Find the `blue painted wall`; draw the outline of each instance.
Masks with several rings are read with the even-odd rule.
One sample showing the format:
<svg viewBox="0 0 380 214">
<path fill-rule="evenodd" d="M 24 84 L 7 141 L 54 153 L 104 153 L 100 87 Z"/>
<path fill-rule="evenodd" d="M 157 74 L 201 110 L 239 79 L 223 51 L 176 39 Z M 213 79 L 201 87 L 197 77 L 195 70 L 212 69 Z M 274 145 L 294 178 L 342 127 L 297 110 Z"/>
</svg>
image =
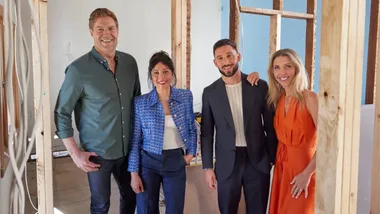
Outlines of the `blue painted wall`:
<svg viewBox="0 0 380 214">
<path fill-rule="evenodd" d="M 241 14 L 241 19 L 243 31 L 243 37 L 240 31 L 240 50 L 243 54 L 243 62 L 242 71 L 245 73 L 250 73 L 253 71 L 258 71 L 263 79 L 267 80 L 267 74 L 266 72 L 269 60 L 269 34 L 270 20 L 269 16 L 246 14 Z M 298 52 L 301 57 L 305 60 L 305 44 L 306 22 L 303 20 L 288 19 L 284 18 L 282 19 L 281 40 L 281 48 L 291 48 Z M 316 52 L 315 77 L 315 91 L 319 91 L 319 64 L 320 52 L 321 6 L 321 0 L 317 0 L 317 29 Z M 363 69 L 364 67 L 363 79 L 362 102 L 364 105 L 365 95 L 365 83 L 367 59 L 368 47 L 369 18 L 370 16 L 370 0 L 366 0 L 367 4 L 366 9 L 365 41 L 364 58 Z M 222 0 L 222 38 L 229 38 L 229 0 Z M 284 0 L 284 10 L 289 11 L 306 13 L 306 0 Z M 242 6 L 248 6 L 262 8 L 272 8 L 272 1 L 266 0 L 240 0 Z"/>
</svg>

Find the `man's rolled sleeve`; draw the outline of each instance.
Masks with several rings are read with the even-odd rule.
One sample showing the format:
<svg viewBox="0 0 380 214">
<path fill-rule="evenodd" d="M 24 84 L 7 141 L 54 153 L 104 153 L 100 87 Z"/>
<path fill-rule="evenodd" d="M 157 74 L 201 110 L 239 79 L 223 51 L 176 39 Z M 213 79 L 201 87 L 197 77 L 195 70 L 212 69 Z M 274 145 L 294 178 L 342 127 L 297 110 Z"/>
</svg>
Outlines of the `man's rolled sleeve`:
<svg viewBox="0 0 380 214">
<path fill-rule="evenodd" d="M 77 70 L 74 66 L 68 66 L 65 72 L 65 78 L 58 95 L 54 112 L 54 119 L 57 131 L 56 132 L 57 136 L 61 139 L 65 139 L 73 136 L 72 117 L 72 113 L 77 102 L 80 98 L 83 92 L 83 88 L 80 77 Z"/>
</svg>

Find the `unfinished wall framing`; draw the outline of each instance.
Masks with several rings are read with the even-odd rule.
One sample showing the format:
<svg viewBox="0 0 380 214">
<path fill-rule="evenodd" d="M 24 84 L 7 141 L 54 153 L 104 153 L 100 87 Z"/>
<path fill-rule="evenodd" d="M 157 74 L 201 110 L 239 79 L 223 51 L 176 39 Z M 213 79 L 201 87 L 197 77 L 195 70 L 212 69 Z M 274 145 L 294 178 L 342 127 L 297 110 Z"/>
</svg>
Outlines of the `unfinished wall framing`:
<svg viewBox="0 0 380 214">
<path fill-rule="evenodd" d="M 357 213 L 357 192 L 359 153 L 359 133 L 354 131 L 360 129 L 361 87 L 364 41 L 365 1 L 357 0 L 344 1 L 340 0 L 334 1 L 322 0 L 321 61 L 319 103 L 317 156 L 317 167 L 316 172 L 317 176 L 316 213 Z M 306 19 L 306 54 L 305 65 L 309 76 L 310 88 L 314 89 L 314 77 L 316 34 L 316 0 L 307 0 L 307 14 L 283 11 L 283 0 L 273 0 L 273 9 L 264 9 L 240 6 L 240 3 L 235 0 L 230 0 L 230 38 L 238 42 L 239 21 L 238 12 L 270 16 L 270 55 L 280 48 L 281 26 L 281 18 Z M 371 197 L 373 202 L 378 205 L 378 198 Z M 377 168 L 372 171 L 379 173 L 378 164 L 374 164 Z M 373 194 L 378 194 L 378 189 L 373 189 Z M 326 192 L 332 193 L 326 196 Z M 376 180 L 378 183 L 379 176 Z"/>
<path fill-rule="evenodd" d="M 45 75 L 43 80 L 44 86 L 44 95 L 40 97 L 39 87 L 34 88 L 35 101 L 36 109 L 41 98 L 43 105 L 43 116 L 40 120 L 41 124 L 36 136 L 37 168 L 37 180 L 38 202 L 38 213 L 43 214 L 53 213 L 54 203 L 53 193 L 52 144 L 50 121 L 51 121 L 50 111 L 49 80 L 49 75 Z M 190 88 L 190 64 L 191 46 L 190 39 L 191 0 L 171 0 L 172 14 L 172 56 L 177 72 L 177 87 L 182 88 Z M 33 81 L 35 86 L 41 84 L 41 78 L 42 66 L 48 71 L 48 44 L 47 21 L 47 0 L 33 0 L 34 4 L 34 8 L 38 15 L 39 22 L 38 26 L 42 44 L 44 64 L 39 61 L 38 47 L 36 34 L 32 31 L 33 63 Z"/>
<path fill-rule="evenodd" d="M 172 26 L 171 30 L 172 40 L 172 58 L 176 69 L 177 81 L 177 88 L 183 88 L 190 89 L 191 52 L 191 36 L 190 32 L 191 28 L 191 0 L 171 0 L 171 18 Z"/>
<path fill-rule="evenodd" d="M 230 0 L 230 39 L 234 40 L 237 44 L 239 41 L 239 13 L 243 13 L 261 15 L 270 16 L 270 35 L 269 54 L 270 56 L 281 47 L 280 43 L 281 33 L 281 18 L 288 18 L 306 20 L 306 31 L 305 62 L 305 66 L 308 74 L 310 89 L 314 88 L 315 59 L 316 41 L 316 6 L 317 8 L 316 0 L 307 0 L 307 13 L 303 13 L 284 11 L 283 8 L 283 0 L 273 0 L 273 9 L 265 9 L 252 7 L 240 6 L 240 0 Z"/>
<path fill-rule="evenodd" d="M 359 113 L 361 93 L 361 86 L 362 62 L 364 35 L 364 12 L 365 2 L 360 0 L 337 1 L 323 0 L 322 17 L 321 70 L 319 126 L 319 136 L 326 136 L 319 139 L 317 151 L 326 151 L 318 154 L 317 171 L 322 177 L 318 178 L 317 200 L 316 207 L 317 213 L 356 213 L 357 182 L 358 148 L 358 135 L 352 130 L 359 130 L 353 121 L 360 121 Z M 305 19 L 307 23 L 305 64 L 308 71 L 311 88 L 313 87 L 315 56 L 315 40 L 316 0 L 308 0 L 307 14 L 283 11 L 283 0 L 274 0 L 273 9 L 246 8 L 236 4 L 236 0 L 230 0 L 231 6 L 231 19 L 235 24 L 230 31 L 231 38 L 238 42 L 239 23 L 238 12 L 266 15 L 271 16 L 271 34 L 270 54 L 280 48 L 281 24 L 281 17 L 290 18 Z M 172 54 L 178 73 L 178 87 L 185 88 L 190 88 L 190 20 L 191 0 L 172 0 Z M 37 165 L 39 178 L 38 183 L 39 213 L 53 213 L 51 136 L 50 129 L 51 116 L 47 113 L 42 118 L 42 126 L 36 141 L 38 154 Z M 47 59 L 47 0 L 33 0 L 39 16 L 40 22 L 39 28 L 44 48 L 44 58 Z M 35 102 L 43 98 L 44 111 L 50 113 L 49 86 L 49 80 L 47 76 L 44 80 L 46 96 L 35 98 Z M 38 81 L 42 66 L 48 67 L 47 63 L 42 65 L 34 59 L 34 81 Z M 378 158 L 379 150 L 378 142 L 374 150 Z M 33 50 L 36 49 L 36 38 L 33 36 Z M 333 194 L 326 195 L 324 190 L 333 191 Z M 350 26 L 348 30 L 344 30 L 343 26 Z M 378 103 L 376 108 L 378 113 L 380 108 Z M 0 126 L 0 134 L 5 128 Z M 38 56 L 34 50 L 33 52 L 34 57 Z M 35 95 L 39 94 L 36 86 Z M 380 139 L 376 136 L 375 143 Z M 354 75 L 347 75 L 350 71 Z M 329 164 L 324 164 L 327 160 Z"/>
</svg>

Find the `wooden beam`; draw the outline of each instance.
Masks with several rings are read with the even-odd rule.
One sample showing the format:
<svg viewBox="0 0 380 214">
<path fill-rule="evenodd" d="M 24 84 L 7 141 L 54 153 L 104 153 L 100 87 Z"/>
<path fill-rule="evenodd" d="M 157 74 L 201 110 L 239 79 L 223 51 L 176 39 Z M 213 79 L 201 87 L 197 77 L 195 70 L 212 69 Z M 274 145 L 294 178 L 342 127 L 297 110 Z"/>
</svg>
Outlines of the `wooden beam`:
<svg viewBox="0 0 380 214">
<path fill-rule="evenodd" d="M 187 19 L 188 15 L 187 8 L 187 1 L 191 0 L 171 0 L 171 22 L 172 26 L 171 30 L 172 38 L 172 57 L 176 69 L 177 83 L 177 87 L 182 88 L 188 88 L 187 83 L 191 83 L 187 81 L 187 62 L 190 60 L 187 60 L 187 51 L 188 53 L 187 44 L 188 44 L 187 40 L 188 36 L 187 31 L 188 31 L 187 24 Z"/>
<path fill-rule="evenodd" d="M 4 152 L 8 152 L 8 128 L 12 121 L 9 121 L 9 110 L 8 103 L 6 103 L 7 93 L 5 86 L 6 81 L 5 70 L 5 58 L 2 58 L 2 71 L 0 75 L 2 75 L 1 89 L 2 94 L 0 102 L 0 137 L 0 177 L 3 177 L 7 168 L 9 162 L 9 158 L 4 155 Z M 12 92 L 14 100 L 13 106 L 15 106 L 13 110 L 15 114 L 14 123 L 16 129 L 20 128 L 20 116 L 18 94 L 18 81 L 16 71 L 16 64 L 14 58 L 16 56 L 10 56 L 13 60 L 13 65 L 12 84 L 13 90 Z M 1 51 L 3 56 L 5 57 L 5 43 L 3 11 L 3 6 L 0 5 L 0 32 L 2 35 L 2 49 Z M 13 37 L 15 34 L 15 25 L 13 25 Z"/>
<path fill-rule="evenodd" d="M 371 189 L 370 212 L 372 214 L 380 214 L 380 164 L 380 132 L 378 131 L 380 128 L 380 97 L 376 95 L 380 94 L 380 87 L 375 87 L 375 104 L 374 142 L 372 162 L 372 168 Z M 379 29 L 380 17 L 379 12 L 380 10 L 379 5 L 379 1 L 372 1 L 371 6 L 371 16 L 370 27 L 371 25 L 370 34 L 370 40 L 372 35 L 372 39 L 377 41 L 369 41 L 370 44 L 378 46 L 376 47 L 369 47 L 368 59 L 367 76 L 367 85 L 368 83 L 368 78 L 372 78 L 376 77 L 376 86 L 380 86 L 380 70 L 377 65 L 380 59 L 379 36 Z M 372 30 L 372 24 L 375 20 L 376 18 L 377 25 L 375 26 L 377 30 L 376 38 L 374 38 L 375 35 Z M 371 59 L 371 70 L 374 74 L 370 76 L 368 74 L 370 67 L 370 56 L 377 59 Z M 370 90 L 373 93 L 373 88 L 367 88 L 366 96 Z M 368 97 L 368 102 L 370 103 L 374 100 L 370 97 Z M 376 49 L 376 54 L 372 53 L 373 49 Z M 366 97 L 366 104 L 367 102 L 367 95 Z"/>
<path fill-rule="evenodd" d="M 314 83 L 315 65 L 316 43 L 316 20 L 317 12 L 316 14 L 317 5 L 317 1 L 315 0 L 307 0 L 307 13 L 313 15 L 313 18 L 306 21 L 306 41 L 305 60 L 305 64 L 306 70 L 308 74 L 309 84 L 309 89 L 313 90 L 314 88 Z"/>
<path fill-rule="evenodd" d="M 377 54 L 378 54 L 379 33 L 380 15 L 380 5 L 379 0 L 373 0 L 371 1 L 370 24 L 369 33 L 368 46 L 367 69 L 366 81 L 365 104 L 373 104 L 374 100 L 375 82 L 375 74 L 377 70 L 378 58 Z"/>
<path fill-rule="evenodd" d="M 273 0 L 273 8 L 274 10 L 283 11 L 283 0 Z"/>
<path fill-rule="evenodd" d="M 230 8 L 229 27 L 229 39 L 230 39 L 236 42 L 237 45 L 239 43 L 239 39 L 240 19 L 240 14 L 239 10 L 240 4 L 240 0 L 230 0 Z"/>
<path fill-rule="evenodd" d="M 372 167 L 371 191 L 370 213 L 373 214 L 379 214 L 380 212 L 380 202 L 379 204 L 380 198 L 380 182 L 379 184 L 380 178 L 380 164 L 379 166 L 380 160 L 380 132 L 378 131 L 380 128 L 380 99 L 375 99 L 375 122 L 374 129 L 375 131 L 373 152 Z M 379 70 L 377 70 L 376 77 L 376 84 L 380 86 L 380 77 Z M 380 95 L 380 87 L 376 87 L 376 93 Z"/>
<path fill-rule="evenodd" d="M 186 66 L 187 64 L 186 71 L 186 89 L 190 89 L 191 73 L 191 7 L 191 0 L 187 0 L 186 20 L 186 37 L 187 35 L 186 42 Z"/>
<path fill-rule="evenodd" d="M 36 114 L 39 107 L 40 100 L 42 100 L 42 117 L 36 119 L 36 123 L 41 124 L 36 130 L 36 148 L 37 158 L 36 162 L 37 172 L 38 210 L 38 214 L 47 214 L 54 213 L 53 194 L 52 155 L 52 143 L 51 126 L 50 93 L 48 55 L 48 44 L 47 21 L 47 2 L 37 0 L 33 0 L 34 9 L 38 15 L 38 24 L 37 28 L 40 37 L 42 49 L 42 56 L 43 62 L 40 61 L 40 57 L 36 32 L 32 29 L 33 66 L 34 100 Z M 41 98 L 40 86 L 43 82 L 43 94 Z M 42 67 L 45 72 L 42 80 Z"/>
<path fill-rule="evenodd" d="M 280 15 L 285 18 L 302 19 L 313 19 L 314 15 L 313 14 L 309 14 L 294 12 L 283 11 L 270 9 L 254 8 L 253 7 L 241 6 L 240 9 L 241 13 L 255 14 L 258 15 L 265 15 L 269 16 L 276 15 Z"/>
<path fill-rule="evenodd" d="M 18 79 L 16 71 L 16 62 L 14 62 L 13 69 L 13 76 L 12 80 L 13 88 L 14 104 L 15 122 L 15 128 L 18 129 L 20 128 L 20 105 L 18 97 L 19 97 L 18 95 L 19 91 L 18 86 Z M 15 35 L 15 30 L 14 33 L 13 35 Z"/>
<path fill-rule="evenodd" d="M 316 214 L 354 214 L 357 210 L 357 196 L 359 152 L 359 140 L 361 100 L 362 82 L 365 15 L 365 1 L 359 0 L 322 0 L 322 12 L 321 35 L 320 80 L 317 153 L 316 184 Z"/>
<path fill-rule="evenodd" d="M 270 17 L 270 41 L 269 54 L 270 58 L 276 51 L 280 49 L 281 45 L 281 15 L 274 15 Z"/>
<path fill-rule="evenodd" d="M 2 178 L 5 174 L 6 169 L 7 167 L 7 163 L 8 161 L 4 154 L 8 149 L 7 150 L 8 140 L 8 122 L 6 106 L 6 101 L 5 84 L 4 86 L 3 82 L 5 79 L 5 61 L 4 57 L 0 60 L 2 60 L 2 64 L 0 65 L 2 69 L 0 74 L 2 78 L 2 82 L 0 82 L 0 88 L 1 92 L 0 101 L 0 178 Z M 2 52 L 2 56 L 5 56 L 4 32 L 3 13 L 3 6 L 0 5 L 0 21 L 1 45 L 2 49 L 0 51 Z"/>
<path fill-rule="evenodd" d="M 281 45 L 281 15 L 277 14 L 278 15 L 272 15 L 270 18 L 270 45 L 269 56 L 271 59 L 271 57 L 276 51 L 280 49 Z M 283 10 L 283 0 L 273 0 L 273 9 L 281 11 Z"/>
</svg>

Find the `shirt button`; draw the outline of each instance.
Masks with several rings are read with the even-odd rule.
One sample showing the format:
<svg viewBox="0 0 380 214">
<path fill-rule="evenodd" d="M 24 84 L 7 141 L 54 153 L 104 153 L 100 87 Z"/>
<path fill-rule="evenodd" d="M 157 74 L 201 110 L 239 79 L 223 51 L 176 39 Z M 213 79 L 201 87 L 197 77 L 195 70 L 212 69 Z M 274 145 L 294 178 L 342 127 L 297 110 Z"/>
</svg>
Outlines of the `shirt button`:
<svg viewBox="0 0 380 214">
<path fill-rule="evenodd" d="M 124 109 L 124 107 L 121 108 Z"/>
<path fill-rule="evenodd" d="M 175 115 L 174 113 L 174 117 L 177 117 L 176 113 Z"/>
<path fill-rule="evenodd" d="M 122 93 L 119 94 L 122 95 Z"/>
<path fill-rule="evenodd" d="M 175 103 L 171 102 L 171 106 L 172 105 Z"/>
<path fill-rule="evenodd" d="M 124 124 L 124 121 L 121 122 Z"/>
<path fill-rule="evenodd" d="M 125 135 L 123 135 L 123 138 L 125 138 Z"/>
<path fill-rule="evenodd" d="M 179 129 L 181 130 L 182 128 L 180 125 Z"/>
<path fill-rule="evenodd" d="M 116 80 L 117 81 L 118 81 L 117 77 Z"/>
<path fill-rule="evenodd" d="M 184 142 L 188 141 L 186 140 L 188 139 L 184 139 Z"/>
</svg>

